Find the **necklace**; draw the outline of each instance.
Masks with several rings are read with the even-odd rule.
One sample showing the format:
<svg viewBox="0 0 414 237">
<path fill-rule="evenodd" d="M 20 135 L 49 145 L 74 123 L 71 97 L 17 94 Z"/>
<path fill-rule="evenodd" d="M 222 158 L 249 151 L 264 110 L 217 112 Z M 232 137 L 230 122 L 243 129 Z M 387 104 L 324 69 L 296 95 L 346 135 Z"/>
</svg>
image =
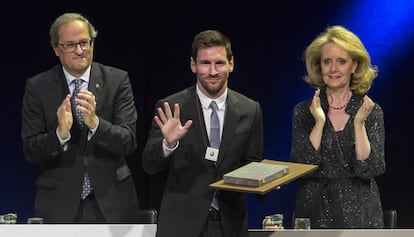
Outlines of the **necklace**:
<svg viewBox="0 0 414 237">
<path fill-rule="evenodd" d="M 336 110 L 340 110 L 345 108 L 346 107 L 348 103 L 345 103 L 344 105 L 337 107 L 336 107 L 329 105 L 329 108 Z"/>
<path fill-rule="evenodd" d="M 333 106 L 329 103 L 329 98 L 328 98 L 328 102 L 329 108 L 336 110 L 340 110 L 344 109 L 348 105 L 350 98 L 352 95 L 352 94 L 349 90 L 349 92 L 342 95 L 342 101 L 346 101 L 346 103 L 342 105 L 337 107 Z M 331 97 L 331 102 L 333 102 L 333 97 L 334 97 L 331 93 L 331 95 L 328 93 L 328 97 L 330 95 Z"/>
</svg>

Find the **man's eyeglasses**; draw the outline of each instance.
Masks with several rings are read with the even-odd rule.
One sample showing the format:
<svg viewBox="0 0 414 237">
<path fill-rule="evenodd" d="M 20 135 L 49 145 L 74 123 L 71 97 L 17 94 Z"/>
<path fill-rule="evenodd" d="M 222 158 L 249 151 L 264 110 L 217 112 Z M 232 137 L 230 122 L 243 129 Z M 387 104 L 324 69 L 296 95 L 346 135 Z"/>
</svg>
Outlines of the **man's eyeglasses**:
<svg viewBox="0 0 414 237">
<path fill-rule="evenodd" d="M 91 40 L 82 40 L 78 42 L 71 42 L 63 43 L 59 43 L 57 44 L 63 47 L 64 52 L 71 52 L 75 51 L 78 45 L 80 46 L 82 50 L 86 50 L 90 49 L 93 41 Z"/>
</svg>

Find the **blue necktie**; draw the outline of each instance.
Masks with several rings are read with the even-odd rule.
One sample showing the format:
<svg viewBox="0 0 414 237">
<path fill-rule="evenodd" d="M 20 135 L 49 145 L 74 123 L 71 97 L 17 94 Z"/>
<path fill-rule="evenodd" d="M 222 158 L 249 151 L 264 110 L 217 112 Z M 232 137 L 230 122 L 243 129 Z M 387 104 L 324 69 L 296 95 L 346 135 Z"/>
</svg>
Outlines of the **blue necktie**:
<svg viewBox="0 0 414 237">
<path fill-rule="evenodd" d="M 217 105 L 215 101 L 212 101 L 209 107 L 212 108 L 212 111 L 210 119 L 210 146 L 218 149 L 220 146 L 220 124 L 218 115 L 217 111 L 218 109 Z"/>
<path fill-rule="evenodd" d="M 73 91 L 71 98 L 72 111 L 75 113 L 75 117 L 77 121 L 78 126 L 82 129 L 84 127 L 84 123 L 82 115 L 80 111 L 76 109 L 77 104 L 78 105 L 75 101 L 75 98 L 77 98 L 82 83 L 82 79 L 74 79 L 73 82 L 75 84 L 75 88 Z"/>
<path fill-rule="evenodd" d="M 73 82 L 75 84 L 75 88 L 73 91 L 71 98 L 72 111 L 75 113 L 75 117 L 77 121 L 78 126 L 82 129 L 84 127 L 84 123 L 82 115 L 80 111 L 76 109 L 77 103 L 75 102 L 75 98 L 76 98 L 80 90 L 82 82 L 83 82 L 82 79 L 74 79 Z M 85 171 L 82 183 L 82 187 L 81 198 L 83 200 L 90 194 L 92 189 L 91 186 L 88 174 Z"/>
<path fill-rule="evenodd" d="M 212 112 L 210 116 L 210 145 L 211 147 L 219 149 L 220 145 L 220 124 L 219 120 L 218 113 L 217 114 L 218 107 L 215 101 L 212 101 L 209 107 L 212 108 Z M 216 197 L 216 192 L 214 192 L 213 200 L 212 201 L 211 205 L 214 209 L 219 210 L 219 206 L 218 201 Z"/>
<path fill-rule="evenodd" d="M 87 171 L 86 173 L 85 171 L 82 185 L 81 199 L 83 200 L 86 199 L 87 196 L 91 193 L 92 189 L 89 178 Z"/>
</svg>

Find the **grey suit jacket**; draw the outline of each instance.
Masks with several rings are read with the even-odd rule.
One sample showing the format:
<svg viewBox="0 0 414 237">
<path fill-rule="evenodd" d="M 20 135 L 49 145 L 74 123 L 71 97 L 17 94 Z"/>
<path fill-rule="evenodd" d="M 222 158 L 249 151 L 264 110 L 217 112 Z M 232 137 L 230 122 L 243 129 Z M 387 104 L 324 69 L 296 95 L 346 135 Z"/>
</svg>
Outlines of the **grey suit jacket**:
<svg viewBox="0 0 414 237">
<path fill-rule="evenodd" d="M 194 122 L 185 137 L 179 141 L 179 147 L 168 157 L 164 159 L 162 151 L 162 144 L 163 137 L 157 124 L 153 122 L 147 143 L 143 152 L 143 167 L 149 174 L 154 174 L 164 169 L 169 169 L 169 174 L 161 205 L 157 231 L 157 236 L 198 236 L 206 220 L 214 191 L 209 188 L 209 184 L 222 178 L 224 174 L 248 162 L 261 160 L 263 148 L 263 134 L 262 113 L 259 103 L 248 98 L 232 90 L 228 90 L 227 104 L 223 132 L 218 161 L 214 162 L 204 159 L 206 149 L 209 144 L 202 109 L 194 86 L 193 86 L 159 101 L 155 107 L 160 107 L 164 101 L 168 101 L 172 109 L 175 102 L 180 105 L 180 117 L 183 124 L 190 119 Z M 224 191 L 219 191 L 217 197 L 219 201 L 222 222 L 226 236 L 239 236 L 247 235 L 247 211 L 245 195 L 240 193 Z"/>
<path fill-rule="evenodd" d="M 66 150 L 63 149 L 56 134 L 57 122 L 56 111 L 69 91 L 62 69 L 62 65 L 58 65 L 27 80 L 23 99 L 22 120 L 22 132 L 23 147 L 26 159 L 37 167 L 40 172 L 35 182 L 37 187 L 35 205 L 36 216 L 43 217 L 46 223 L 73 223 L 80 201 L 81 183 L 84 171 L 88 171 L 96 199 L 108 223 L 131 222 L 135 220 L 139 207 L 135 188 L 130 171 L 124 157 L 134 151 L 136 147 L 136 127 L 137 113 L 128 73 L 124 71 L 97 63 L 92 63 L 89 88 L 95 96 L 97 104 L 96 113 L 99 118 L 99 125 L 95 134 L 91 140 L 87 141 L 88 128 L 81 131 L 74 125 L 71 131 L 71 139 Z"/>
</svg>

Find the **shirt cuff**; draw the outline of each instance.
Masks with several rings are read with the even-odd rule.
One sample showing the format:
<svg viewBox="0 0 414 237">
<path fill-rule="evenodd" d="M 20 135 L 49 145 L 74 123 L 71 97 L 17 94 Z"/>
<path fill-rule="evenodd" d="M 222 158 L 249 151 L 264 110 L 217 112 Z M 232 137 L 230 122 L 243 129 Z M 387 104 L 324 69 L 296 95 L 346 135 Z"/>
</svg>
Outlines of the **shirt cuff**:
<svg viewBox="0 0 414 237">
<path fill-rule="evenodd" d="M 69 132 L 69 136 L 67 138 L 63 139 L 59 136 L 58 132 L 58 128 L 56 128 L 56 134 L 58 138 L 61 145 L 63 146 L 71 139 L 71 135 Z"/>
<path fill-rule="evenodd" d="M 98 118 L 97 126 L 94 128 L 89 129 L 88 136 L 88 141 L 92 139 L 92 138 L 95 134 L 99 125 L 99 120 Z"/>
<path fill-rule="evenodd" d="M 179 141 L 177 141 L 177 143 L 173 148 L 169 148 L 167 145 L 166 139 L 163 139 L 162 144 L 164 157 L 168 157 L 173 151 L 175 151 L 179 144 Z"/>
</svg>

